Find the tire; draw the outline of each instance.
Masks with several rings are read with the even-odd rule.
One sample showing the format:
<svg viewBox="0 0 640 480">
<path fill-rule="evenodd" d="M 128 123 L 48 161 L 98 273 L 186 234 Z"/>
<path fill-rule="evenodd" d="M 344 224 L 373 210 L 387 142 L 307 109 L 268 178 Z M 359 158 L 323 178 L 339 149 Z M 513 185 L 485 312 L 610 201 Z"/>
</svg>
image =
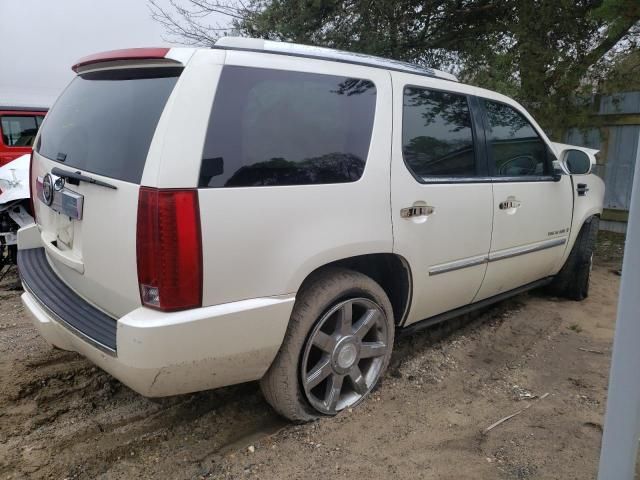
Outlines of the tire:
<svg viewBox="0 0 640 480">
<path fill-rule="evenodd" d="M 570 254 L 565 263 L 565 264 L 549 286 L 549 292 L 557 296 L 577 301 L 581 301 L 588 297 L 589 291 L 589 283 L 593 257 L 593 253 L 599 227 L 599 217 L 592 217 L 583 224 Z"/>
<path fill-rule="evenodd" d="M 392 306 L 383 289 L 372 279 L 358 272 L 341 268 L 330 267 L 320 271 L 304 284 L 297 297 L 283 343 L 275 359 L 260 383 L 263 394 L 268 403 L 283 417 L 298 423 L 311 421 L 324 416 L 333 416 L 345 408 L 357 405 L 372 391 L 387 368 L 393 347 L 394 325 Z M 315 384 L 328 370 L 329 376 Z M 351 325 L 351 330 L 345 330 L 346 325 Z"/>
</svg>

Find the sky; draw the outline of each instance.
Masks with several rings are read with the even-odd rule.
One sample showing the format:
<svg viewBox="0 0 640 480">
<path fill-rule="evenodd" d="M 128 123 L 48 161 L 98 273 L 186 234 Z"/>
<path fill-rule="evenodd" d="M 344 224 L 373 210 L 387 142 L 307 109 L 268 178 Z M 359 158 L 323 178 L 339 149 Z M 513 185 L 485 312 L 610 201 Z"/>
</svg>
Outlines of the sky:
<svg viewBox="0 0 640 480">
<path fill-rule="evenodd" d="M 65 86 L 74 77 L 70 67 L 80 58 L 91 53 L 121 48 L 160 46 L 172 46 L 162 38 L 164 33 L 163 27 L 151 18 L 146 0 L 0 0 L 0 37 L 3 45 L 0 49 L 0 105 L 33 106 L 50 106 Z M 160 0 L 160 4 L 168 4 L 168 0 Z"/>
</svg>

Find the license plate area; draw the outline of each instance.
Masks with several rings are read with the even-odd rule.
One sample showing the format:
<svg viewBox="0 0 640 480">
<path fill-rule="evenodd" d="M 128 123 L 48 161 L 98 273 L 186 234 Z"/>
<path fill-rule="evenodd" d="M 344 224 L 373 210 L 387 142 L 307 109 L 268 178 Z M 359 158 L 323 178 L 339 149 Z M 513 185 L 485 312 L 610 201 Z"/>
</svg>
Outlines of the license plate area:
<svg viewBox="0 0 640 480">
<path fill-rule="evenodd" d="M 73 220 L 81 220 L 83 212 L 84 196 L 67 188 L 60 178 L 48 174 L 44 177 L 37 177 L 36 188 L 36 194 L 38 199 L 53 210 Z"/>
</svg>

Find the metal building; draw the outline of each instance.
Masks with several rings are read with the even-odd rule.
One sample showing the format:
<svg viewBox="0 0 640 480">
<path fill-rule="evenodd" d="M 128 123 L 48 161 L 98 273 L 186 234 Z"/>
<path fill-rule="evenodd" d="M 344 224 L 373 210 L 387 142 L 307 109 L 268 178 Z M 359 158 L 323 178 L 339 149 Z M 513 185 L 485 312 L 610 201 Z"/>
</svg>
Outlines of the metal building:
<svg viewBox="0 0 640 480">
<path fill-rule="evenodd" d="M 640 92 L 624 92 L 596 98 L 594 107 L 596 112 L 593 116 L 593 127 L 582 129 L 573 128 L 568 130 L 565 136 L 566 143 L 590 147 L 600 150 L 599 162 L 595 172 L 605 180 L 606 190 L 604 205 L 605 210 L 602 216 L 601 229 L 622 232 L 626 232 L 627 223 L 630 206 L 635 163 L 640 161 Z"/>
</svg>

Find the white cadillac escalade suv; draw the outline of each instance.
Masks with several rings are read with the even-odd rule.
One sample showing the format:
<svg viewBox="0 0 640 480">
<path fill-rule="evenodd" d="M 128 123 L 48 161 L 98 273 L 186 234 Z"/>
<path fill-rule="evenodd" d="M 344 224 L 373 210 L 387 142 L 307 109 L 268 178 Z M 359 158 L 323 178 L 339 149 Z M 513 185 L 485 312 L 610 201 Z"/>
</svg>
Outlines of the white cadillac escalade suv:
<svg viewBox="0 0 640 480">
<path fill-rule="evenodd" d="M 138 49 L 108 52 L 83 59 L 73 67 L 77 75 L 49 112 L 36 139 L 29 177 L 36 223 L 19 230 L 19 267 L 24 288 L 23 303 L 44 338 L 58 348 L 79 352 L 143 396 L 167 396 L 260 379 L 265 398 L 282 415 L 297 422 L 332 415 L 363 400 L 386 371 L 396 334 L 410 332 L 546 283 L 556 294 L 577 300 L 587 296 L 592 251 L 605 189 L 601 180 L 590 173 L 593 151 L 552 143 L 522 106 L 504 95 L 459 83 L 449 74 L 389 60 L 324 49 L 252 39 L 224 38 L 212 49 Z"/>
</svg>

